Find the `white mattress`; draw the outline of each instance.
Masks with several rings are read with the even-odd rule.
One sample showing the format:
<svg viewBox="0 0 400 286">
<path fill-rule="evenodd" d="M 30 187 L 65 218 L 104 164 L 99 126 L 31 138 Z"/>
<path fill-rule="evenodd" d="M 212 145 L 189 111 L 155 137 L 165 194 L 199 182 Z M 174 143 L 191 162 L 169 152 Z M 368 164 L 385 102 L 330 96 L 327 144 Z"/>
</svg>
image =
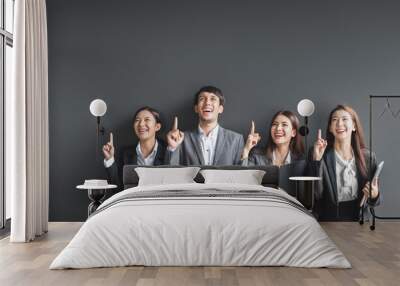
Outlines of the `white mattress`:
<svg viewBox="0 0 400 286">
<path fill-rule="evenodd" d="M 137 187 L 129 189 L 117 194 L 103 203 L 99 208 L 98 212 L 87 220 L 72 240 L 51 264 L 50 269 L 104 267 L 135 265 L 158 266 L 278 266 L 351 268 L 350 264 L 313 217 L 289 202 L 299 204 L 296 200 L 281 190 L 259 186 L 249 185 L 215 184 L 193 184 Z M 262 191 L 272 195 L 272 199 L 230 196 L 223 197 L 195 196 L 154 197 L 129 199 L 130 196 L 140 194 L 146 195 L 145 191 L 160 192 L 170 190 L 177 190 L 203 193 L 212 192 Z"/>
</svg>

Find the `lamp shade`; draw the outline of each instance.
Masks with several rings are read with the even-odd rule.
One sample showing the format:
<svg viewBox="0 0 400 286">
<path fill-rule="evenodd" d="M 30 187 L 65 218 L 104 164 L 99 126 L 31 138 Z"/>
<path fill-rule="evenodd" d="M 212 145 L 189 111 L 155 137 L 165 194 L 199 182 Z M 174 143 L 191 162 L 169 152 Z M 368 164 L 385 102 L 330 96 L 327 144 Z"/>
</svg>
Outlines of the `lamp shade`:
<svg viewBox="0 0 400 286">
<path fill-rule="evenodd" d="M 298 103 L 297 108 L 298 112 L 301 116 L 306 117 L 311 116 L 314 112 L 315 108 L 314 104 L 311 100 L 307 99 L 303 99 Z"/>
<path fill-rule="evenodd" d="M 90 111 L 93 116 L 99 117 L 103 116 L 106 112 L 107 110 L 107 106 L 105 102 L 103 100 L 99 99 L 94 99 L 90 104 Z"/>
</svg>

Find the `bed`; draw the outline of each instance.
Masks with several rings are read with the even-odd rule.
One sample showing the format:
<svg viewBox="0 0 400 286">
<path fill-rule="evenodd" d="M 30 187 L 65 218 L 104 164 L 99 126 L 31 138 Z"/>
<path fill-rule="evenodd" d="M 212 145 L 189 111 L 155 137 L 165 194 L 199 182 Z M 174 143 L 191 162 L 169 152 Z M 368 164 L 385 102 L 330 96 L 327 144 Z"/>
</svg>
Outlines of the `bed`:
<svg viewBox="0 0 400 286">
<path fill-rule="evenodd" d="M 275 187 L 279 184 L 279 170 L 274 167 L 255 167 L 266 171 L 261 185 L 253 185 L 230 183 L 201 183 L 201 176 L 196 176 L 195 183 L 173 184 L 163 184 L 147 186 L 137 186 L 137 175 L 134 170 L 135 166 L 125 166 L 123 179 L 126 189 L 106 200 L 84 224 L 72 240 L 50 265 L 50 269 L 110 267 L 135 265 L 154 266 L 277 266 L 351 268 L 350 264 L 343 254 L 330 239 L 312 215 L 294 198 L 283 190 Z M 235 170 L 242 167 L 228 167 Z"/>
</svg>

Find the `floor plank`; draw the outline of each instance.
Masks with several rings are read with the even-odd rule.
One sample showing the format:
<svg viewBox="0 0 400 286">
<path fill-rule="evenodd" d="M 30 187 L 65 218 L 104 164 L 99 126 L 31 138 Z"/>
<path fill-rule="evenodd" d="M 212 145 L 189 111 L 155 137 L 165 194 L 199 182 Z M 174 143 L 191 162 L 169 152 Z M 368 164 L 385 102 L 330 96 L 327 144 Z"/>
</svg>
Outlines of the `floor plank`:
<svg viewBox="0 0 400 286">
<path fill-rule="evenodd" d="M 141 266 L 76 270 L 63 270 L 51 271 L 47 268 L 58 253 L 64 248 L 79 229 L 82 223 L 49 223 L 49 233 L 30 243 L 10 243 L 8 238 L 0 239 L 0 285 L 70 285 L 125 285 L 148 286 L 170 286 L 191 285 L 206 286 L 225 285 L 234 286 L 297 285 L 313 286 L 318 285 L 359 285 L 364 286 L 399 285 L 397 273 L 400 273 L 400 222 L 379 222 L 375 231 L 370 231 L 368 225 L 361 226 L 356 223 L 322 223 L 323 227 L 330 237 L 343 252 L 352 264 L 353 269 L 315 269 L 280 267 L 145 267 Z"/>
</svg>

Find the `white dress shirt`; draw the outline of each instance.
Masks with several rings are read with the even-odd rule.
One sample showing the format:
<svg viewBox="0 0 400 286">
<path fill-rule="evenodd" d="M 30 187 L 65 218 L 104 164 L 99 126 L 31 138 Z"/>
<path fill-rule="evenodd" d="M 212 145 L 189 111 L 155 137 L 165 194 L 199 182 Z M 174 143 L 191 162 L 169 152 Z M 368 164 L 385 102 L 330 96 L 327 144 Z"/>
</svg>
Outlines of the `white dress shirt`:
<svg viewBox="0 0 400 286">
<path fill-rule="evenodd" d="M 336 175 L 338 198 L 339 202 L 352 200 L 357 199 L 358 195 L 358 183 L 356 175 L 357 172 L 354 154 L 352 160 L 344 160 L 335 150 L 336 166 Z"/>
<path fill-rule="evenodd" d="M 141 150 L 140 141 L 138 144 L 136 148 L 137 160 L 137 165 L 151 166 L 154 165 L 154 161 L 157 153 L 158 146 L 158 142 L 156 139 L 154 147 L 151 153 L 145 158 Z"/>
<path fill-rule="evenodd" d="M 214 160 L 215 155 L 215 151 L 217 140 L 219 128 L 219 125 L 216 125 L 207 136 L 206 136 L 204 132 L 199 125 L 199 128 L 198 126 L 200 145 L 201 149 L 204 160 L 204 164 L 207 165 L 212 165 Z"/>
<path fill-rule="evenodd" d="M 291 164 L 291 155 L 290 150 L 287 155 L 283 164 L 283 165 L 290 164 Z M 273 159 L 272 163 L 274 164 L 276 161 L 276 155 L 275 150 L 273 150 L 272 155 L 272 161 Z"/>
<path fill-rule="evenodd" d="M 136 147 L 137 161 L 137 165 L 144 166 L 142 165 L 148 166 L 152 166 L 154 163 L 158 148 L 158 141 L 156 140 L 154 147 L 151 153 L 145 158 L 144 157 L 142 151 L 141 152 L 140 142 L 138 143 Z M 114 157 L 109 158 L 108 160 L 104 159 L 104 166 L 107 168 L 111 167 L 112 165 L 115 161 Z"/>
</svg>

